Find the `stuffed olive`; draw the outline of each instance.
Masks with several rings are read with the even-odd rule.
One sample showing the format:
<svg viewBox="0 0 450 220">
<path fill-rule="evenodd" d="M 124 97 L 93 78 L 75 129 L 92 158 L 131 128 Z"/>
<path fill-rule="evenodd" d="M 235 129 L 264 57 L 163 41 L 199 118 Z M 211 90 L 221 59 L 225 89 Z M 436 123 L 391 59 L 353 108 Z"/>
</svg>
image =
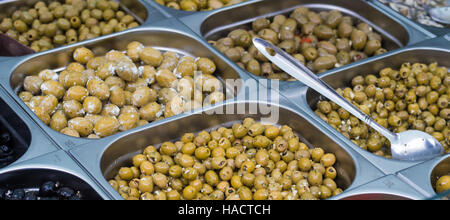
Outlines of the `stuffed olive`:
<svg viewBox="0 0 450 220">
<path fill-rule="evenodd" d="M 261 54 L 252 43 L 252 38 L 259 37 L 264 39 L 276 45 L 290 54 L 300 62 L 315 72 L 319 73 L 357 61 L 365 58 L 385 53 L 387 50 L 383 48 L 383 39 L 381 35 L 373 30 L 373 28 L 366 23 L 359 21 L 336 10 L 316 12 L 304 7 L 296 8 L 289 16 L 280 15 L 270 18 L 260 18 L 255 20 L 251 24 L 229 32 L 225 37 L 215 40 L 210 41 L 216 48 L 244 69 L 255 75 L 272 79 L 287 80 L 292 81 L 294 79 L 280 69 Z"/>
</svg>

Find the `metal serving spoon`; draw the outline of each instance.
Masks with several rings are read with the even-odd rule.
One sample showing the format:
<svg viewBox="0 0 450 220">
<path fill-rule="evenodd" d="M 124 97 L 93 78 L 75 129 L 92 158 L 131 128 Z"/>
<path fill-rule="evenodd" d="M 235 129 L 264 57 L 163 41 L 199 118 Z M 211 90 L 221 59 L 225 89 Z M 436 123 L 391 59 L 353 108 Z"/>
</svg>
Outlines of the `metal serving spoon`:
<svg viewBox="0 0 450 220">
<path fill-rule="evenodd" d="M 280 68 L 290 75 L 334 102 L 345 109 L 350 113 L 361 120 L 387 138 L 391 144 L 391 150 L 393 158 L 399 160 L 418 161 L 431 159 L 443 154 L 444 150 L 441 144 L 429 134 L 419 131 L 410 130 L 397 134 L 392 132 L 375 122 L 372 118 L 361 111 L 340 95 L 332 88 L 315 74 L 288 54 L 279 48 L 264 40 L 259 38 L 254 38 L 253 42 L 257 49 L 265 56 Z"/>
</svg>

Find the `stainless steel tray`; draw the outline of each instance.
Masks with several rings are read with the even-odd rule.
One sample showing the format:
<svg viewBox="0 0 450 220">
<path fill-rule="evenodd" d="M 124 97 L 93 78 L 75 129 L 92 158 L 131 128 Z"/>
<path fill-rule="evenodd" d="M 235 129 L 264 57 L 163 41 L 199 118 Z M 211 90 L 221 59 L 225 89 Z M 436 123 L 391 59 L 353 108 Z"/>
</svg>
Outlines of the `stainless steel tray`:
<svg viewBox="0 0 450 220">
<path fill-rule="evenodd" d="M 385 47 L 390 50 L 394 50 L 405 46 L 414 44 L 436 36 L 424 30 L 414 28 L 398 19 L 380 11 L 376 6 L 369 2 L 362 0 L 343 1 L 339 0 L 285 0 L 281 1 L 263 0 L 251 0 L 246 2 L 210 12 L 205 12 L 180 18 L 180 20 L 192 29 L 199 35 L 209 40 L 216 40 L 225 35 L 232 29 L 246 25 L 261 17 L 272 17 L 276 15 L 288 13 L 301 6 L 305 6 L 317 10 L 330 10 L 334 9 L 363 21 L 369 24 L 378 32 L 382 34 Z M 289 87 L 297 87 L 302 84 L 298 82 L 283 82 L 280 82 L 280 88 Z M 258 76 L 250 75 L 257 79 L 262 78 Z"/>
<path fill-rule="evenodd" d="M 256 84 L 251 79 L 261 79 L 241 69 L 207 42 L 205 35 L 211 36 L 225 29 L 246 23 L 258 17 L 291 10 L 296 6 L 305 5 L 317 8 L 340 9 L 376 26 L 391 44 L 392 48 L 398 48 L 386 54 L 364 60 L 320 74 L 327 82 L 333 79 L 348 80 L 358 71 L 370 73 L 388 65 L 396 65 L 402 61 L 439 61 L 441 65 L 450 66 L 449 61 L 445 59 L 450 51 L 450 35 L 438 38 L 426 30 L 395 16 L 371 2 L 363 1 L 331 1 L 291 0 L 276 1 L 268 0 L 252 0 L 214 11 L 193 13 L 173 10 L 159 5 L 151 0 L 122 0 L 123 4 L 129 7 L 138 1 L 147 13 L 140 27 L 39 53 L 18 57 L 0 57 L 0 64 L 2 68 L 0 75 L 0 97 L 26 125 L 30 129 L 31 142 L 27 152 L 16 162 L 0 170 L 0 179 L 11 180 L 9 172 L 17 170 L 33 170 L 47 174 L 48 169 L 61 171 L 79 177 L 104 199 L 122 199 L 108 184 L 107 180 L 119 166 L 127 164 L 132 156 L 148 144 L 158 144 L 164 141 L 175 140 L 186 132 L 199 132 L 204 129 L 213 128 L 223 124 L 228 125 L 247 116 L 259 118 L 267 115 L 262 113 L 252 114 L 240 114 L 234 113 L 229 115 L 211 114 L 214 110 L 234 107 L 255 106 L 260 104 L 280 108 L 280 124 L 288 124 L 311 145 L 320 146 L 331 152 L 337 154 L 341 179 L 338 182 L 346 189 L 343 194 L 331 199 L 360 198 L 394 198 L 423 199 L 436 194 L 426 184 L 439 161 L 448 164 L 447 156 L 424 162 L 403 162 L 381 158 L 362 150 L 318 118 L 309 107 L 318 96 L 310 91 L 299 82 L 280 82 L 278 87 L 272 87 L 276 81 L 272 81 L 246 91 L 246 84 L 229 90 L 237 92 L 237 96 L 220 104 L 169 118 L 98 140 L 92 140 L 69 137 L 54 131 L 40 121 L 18 97 L 16 91 L 26 73 L 34 73 L 40 69 L 64 67 L 69 61 L 71 52 L 77 47 L 86 46 L 94 49 L 96 54 L 101 54 L 110 49 L 123 49 L 129 41 L 138 40 L 149 46 L 154 46 L 160 49 L 213 58 L 222 73 L 222 79 L 240 79 L 250 84 Z M 269 99 L 252 94 L 273 94 Z M 342 86 L 335 81 L 334 86 Z"/>
<path fill-rule="evenodd" d="M 142 0 L 113 0 L 118 2 L 121 9 L 134 17 L 137 22 L 142 25 L 147 22 L 151 22 L 150 23 L 166 19 L 168 16 L 163 14 L 162 12 L 152 7 L 148 7 L 148 3 Z M 11 14 L 22 7 L 32 7 L 36 2 L 41 1 L 46 2 L 50 2 L 50 0 L 4 0 L 0 2 L 0 20 L 7 16 Z M 10 44 L 20 44 L 12 38 Z M 0 62 L 3 58 L 0 55 Z M 64 2 L 64 0 L 57 0 L 61 2 Z"/>
<path fill-rule="evenodd" d="M 341 88 L 347 85 L 354 76 L 361 74 L 373 74 L 385 67 L 398 67 L 405 62 L 423 62 L 427 63 L 436 62 L 443 66 L 450 67 L 450 62 L 447 58 L 450 53 L 450 45 L 448 39 L 441 37 L 389 53 L 363 61 L 357 64 L 352 64 L 338 70 L 331 71 L 320 75 L 322 79 L 335 88 Z M 418 164 L 418 162 L 405 162 L 382 158 L 360 148 L 322 120 L 314 113 L 313 108 L 319 99 L 319 95 L 307 87 L 303 87 L 299 90 L 294 87 L 284 88 L 283 94 L 288 94 L 287 98 L 292 99 L 294 103 L 298 103 L 299 108 L 307 112 L 310 117 L 314 118 L 317 122 L 325 126 L 336 136 L 342 139 L 355 150 L 359 152 L 366 158 L 387 174 L 393 174 L 399 171 Z"/>
<path fill-rule="evenodd" d="M 140 0 L 113 0 L 120 4 L 120 8 L 135 17 L 139 23 L 143 23 L 147 19 L 150 12 L 159 13 L 151 8 L 146 7 L 148 3 L 144 1 Z M 0 19 L 1 19 L 9 14 L 11 14 L 15 11 L 20 9 L 22 7 L 33 7 L 33 5 L 39 1 L 48 2 L 51 0 L 3 0 L 0 4 Z M 60 2 L 66 2 L 63 0 L 57 0 Z"/>
<path fill-rule="evenodd" d="M 121 136 L 111 140 L 102 140 L 98 143 L 94 145 L 87 145 L 71 150 L 70 153 L 75 156 L 96 179 L 103 186 L 107 186 L 106 189 L 115 199 L 121 199 L 120 195 L 111 188 L 108 184 L 107 180 L 112 179 L 122 166 L 130 166 L 132 157 L 143 150 L 146 146 L 153 145 L 157 146 L 161 143 L 166 141 L 177 140 L 186 132 L 199 132 L 203 130 L 209 130 L 224 125 L 231 126 L 233 122 L 240 121 L 247 117 L 251 117 L 258 120 L 269 116 L 261 113 L 253 114 L 249 113 L 251 108 L 266 103 L 255 101 L 230 101 L 226 104 L 197 111 L 193 114 L 183 116 L 178 119 L 160 125 L 156 125 L 146 128 L 142 128 L 131 134 Z M 311 146 L 320 146 L 327 152 L 331 152 L 335 154 L 338 162 L 337 169 L 339 174 L 337 180 L 338 185 L 345 189 L 350 189 L 379 178 L 384 174 L 367 161 L 350 149 L 329 137 L 323 132 L 322 128 L 312 125 L 308 118 L 301 113 L 295 111 L 289 107 L 290 102 L 282 99 L 278 105 L 272 107 L 280 107 L 280 117 L 279 124 L 291 126 L 303 140 Z M 212 115 L 208 112 L 216 112 L 217 110 L 236 109 L 239 107 L 245 107 L 245 111 L 242 114 Z"/>
</svg>

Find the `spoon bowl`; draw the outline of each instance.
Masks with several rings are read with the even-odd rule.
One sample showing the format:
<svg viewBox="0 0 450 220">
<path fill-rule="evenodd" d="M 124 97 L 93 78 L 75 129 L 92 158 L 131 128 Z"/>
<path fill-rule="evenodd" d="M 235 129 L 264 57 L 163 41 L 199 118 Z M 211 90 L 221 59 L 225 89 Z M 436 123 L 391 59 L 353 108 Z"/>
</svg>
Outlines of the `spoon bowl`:
<svg viewBox="0 0 450 220">
<path fill-rule="evenodd" d="M 406 131 L 399 134 L 394 133 L 379 124 L 369 116 L 363 112 L 339 94 L 331 87 L 310 70 L 286 52 L 270 43 L 260 38 L 254 38 L 253 42 L 256 48 L 266 57 L 281 69 L 304 84 L 340 106 L 378 132 L 389 140 L 391 144 L 391 149 L 393 158 L 398 160 L 415 161 L 420 161 L 434 158 L 443 154 L 444 150 L 441 144 L 429 134 L 419 131 Z"/>
<path fill-rule="evenodd" d="M 443 148 L 439 142 L 433 137 L 427 133 L 415 130 L 410 130 L 397 134 L 397 139 L 391 140 L 391 151 L 393 158 L 397 159 L 399 158 L 405 160 L 415 161 L 419 161 L 431 159 L 443 154 Z"/>
</svg>

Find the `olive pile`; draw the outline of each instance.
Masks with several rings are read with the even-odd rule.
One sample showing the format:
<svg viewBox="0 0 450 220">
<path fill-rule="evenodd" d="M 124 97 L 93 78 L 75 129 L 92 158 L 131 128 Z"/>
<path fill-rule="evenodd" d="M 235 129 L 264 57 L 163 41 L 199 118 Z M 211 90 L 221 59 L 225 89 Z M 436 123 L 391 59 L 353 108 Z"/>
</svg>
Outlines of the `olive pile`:
<svg viewBox="0 0 450 220">
<path fill-rule="evenodd" d="M 25 189 L 6 189 L 0 188 L 0 200 L 81 200 L 82 196 L 80 192 L 76 192 L 76 191 L 68 187 L 63 187 L 60 183 L 56 183 L 52 181 L 48 181 L 41 185 L 38 191 L 31 190 Z"/>
<path fill-rule="evenodd" d="M 398 71 L 391 68 L 386 68 L 380 71 L 378 76 L 371 74 L 365 76 L 356 76 L 351 82 L 351 87 L 336 90 L 337 92 L 351 102 L 365 113 L 371 116 L 376 122 L 394 132 L 399 133 L 410 129 L 423 131 L 428 133 L 441 143 L 447 153 L 450 153 L 450 113 L 449 102 L 450 76 L 446 67 L 440 67 L 435 62 L 429 65 L 418 63 L 412 64 L 404 63 Z M 319 101 L 315 113 L 360 147 L 381 156 L 391 158 L 390 144 L 387 139 L 334 103 L 329 101 Z"/>
<path fill-rule="evenodd" d="M 125 131 L 158 120 L 169 117 L 207 105 L 222 102 L 225 98 L 221 81 L 213 75 L 216 71 L 216 64 L 208 58 L 179 57 L 175 52 L 167 52 L 163 53 L 150 47 L 146 47 L 138 42 L 133 42 L 128 45 L 125 53 L 113 50 L 100 57 L 94 57 L 93 52 L 86 48 L 79 48 L 74 51 L 73 57 L 76 62 L 70 63 L 64 71 L 57 73 L 51 70 L 43 70 L 38 75 L 26 76 L 23 85 L 24 91 L 18 95 L 42 121 L 53 129 L 67 135 L 78 137 L 98 138 L 112 135 L 120 131 Z"/>
<path fill-rule="evenodd" d="M 242 124 L 236 123 L 230 128 L 223 127 L 209 132 L 203 131 L 196 135 L 187 132 L 178 142 L 164 142 L 158 150 L 153 146 L 148 146 L 142 153 L 133 157 L 131 167 L 122 167 L 114 178 L 108 182 L 124 198 L 130 200 L 231 200 L 294 200 L 301 199 L 306 200 L 327 199 L 342 192 L 334 180 L 338 176 L 335 168 L 336 158 L 334 154 L 324 152 L 322 148 L 309 149 L 299 138 L 290 127 L 286 126 L 279 127 L 271 125 L 264 125 L 248 117 Z"/>
<path fill-rule="evenodd" d="M 354 62 L 372 56 L 381 54 L 387 52 L 382 46 L 382 38 L 380 34 L 374 32 L 372 28 L 367 23 L 361 22 L 357 23 L 352 17 L 344 16 L 338 11 L 323 11 L 319 13 L 311 11 L 304 7 L 299 7 L 288 17 L 282 15 L 278 15 L 271 19 L 263 18 L 258 19 L 245 29 L 238 29 L 231 32 L 227 36 L 216 41 L 210 41 L 210 43 L 241 67 L 251 73 L 256 75 L 273 79 L 287 80 L 292 81 L 294 79 L 280 69 L 261 54 L 252 43 L 253 37 L 260 37 L 280 47 L 299 61 L 315 72 L 322 72 Z"/>
<path fill-rule="evenodd" d="M 14 150 L 10 145 L 11 137 L 9 133 L 7 132 L 5 132 L 0 135 L 0 167 L 4 167 L 10 164 L 14 159 Z"/>
<path fill-rule="evenodd" d="M 435 188 L 437 193 L 443 193 L 450 190 L 450 175 L 446 175 L 439 178 L 436 184 L 436 188 Z"/>
<path fill-rule="evenodd" d="M 58 1 L 51 1 L 47 4 L 42 1 L 37 2 L 33 8 L 17 10 L 7 18 L 2 19 L 0 26 L 0 33 L 3 33 L 24 45 L 28 46 L 36 52 L 48 50 L 63 45 L 70 44 L 89 39 L 139 26 L 139 25 L 132 16 L 119 9 L 119 5 L 116 1 L 110 0 L 66 0 L 63 4 Z"/>
<path fill-rule="evenodd" d="M 204 11 L 217 9 L 236 4 L 246 1 L 247 0 L 153 0 L 156 2 L 161 5 L 169 7 L 177 10 L 192 11 L 192 12 L 199 11 Z"/>
</svg>

